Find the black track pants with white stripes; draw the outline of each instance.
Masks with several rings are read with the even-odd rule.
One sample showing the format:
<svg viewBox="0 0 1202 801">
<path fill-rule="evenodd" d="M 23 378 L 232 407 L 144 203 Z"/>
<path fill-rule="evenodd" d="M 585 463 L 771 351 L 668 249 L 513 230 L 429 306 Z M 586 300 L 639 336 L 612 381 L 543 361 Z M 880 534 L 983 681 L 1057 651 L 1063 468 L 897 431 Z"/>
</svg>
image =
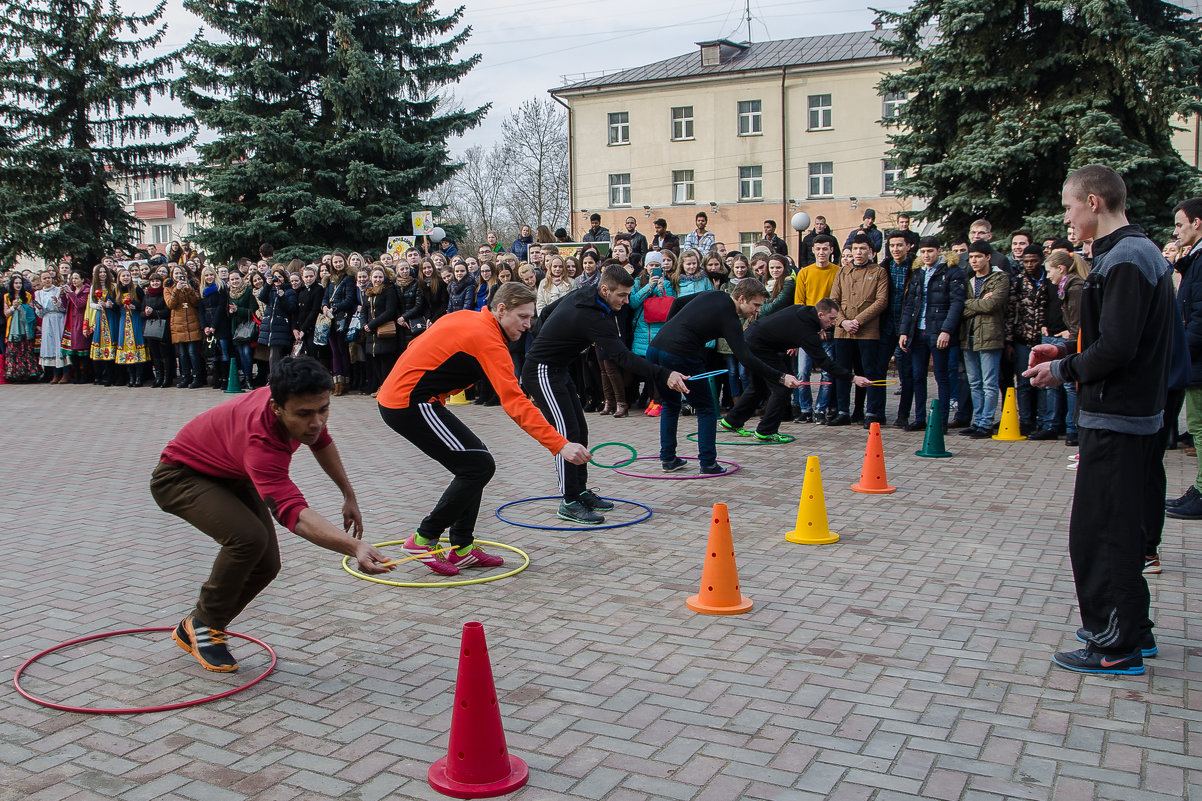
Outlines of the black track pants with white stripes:
<svg viewBox="0 0 1202 801">
<path fill-rule="evenodd" d="M 483 442 L 461 421 L 453 415 L 441 403 L 419 403 L 403 409 L 393 409 L 380 406 L 381 416 L 386 424 L 452 473 L 455 477 L 440 498 L 434 509 L 426 516 L 417 529 L 419 535 L 437 541 L 449 527 L 450 545 L 460 547 L 471 544 L 484 488 L 495 474 L 495 461 Z"/>
<path fill-rule="evenodd" d="M 570 442 L 588 445 L 588 429 L 579 395 L 568 370 L 560 369 L 528 360 L 523 367 L 521 379 L 522 388 L 532 397 L 534 403 L 556 430 Z M 573 502 L 587 487 L 588 477 L 587 466 L 572 464 L 556 454 L 555 461 L 560 491 L 565 499 Z"/>
</svg>

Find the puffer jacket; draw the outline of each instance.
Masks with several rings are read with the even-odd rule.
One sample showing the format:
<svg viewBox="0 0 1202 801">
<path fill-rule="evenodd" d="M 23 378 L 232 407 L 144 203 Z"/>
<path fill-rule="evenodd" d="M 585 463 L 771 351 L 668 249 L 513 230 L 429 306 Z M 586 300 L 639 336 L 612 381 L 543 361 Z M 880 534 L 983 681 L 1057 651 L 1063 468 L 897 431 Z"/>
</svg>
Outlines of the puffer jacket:
<svg viewBox="0 0 1202 801">
<path fill-rule="evenodd" d="M 200 316 L 199 303 L 200 299 L 199 292 L 195 284 L 190 281 L 187 286 L 179 286 L 171 279 L 164 283 L 164 300 L 171 312 L 170 325 L 172 343 L 200 342 L 203 338 L 203 329 Z"/>
<path fill-rule="evenodd" d="M 874 262 L 861 267 L 843 267 L 837 273 L 831 289 L 831 299 L 840 304 L 842 310 L 836 318 L 835 339 L 873 340 L 881 338 L 881 317 L 886 311 L 889 301 L 890 279 L 887 271 Z M 841 326 L 847 319 L 854 319 L 861 325 L 854 335 Z"/>
<path fill-rule="evenodd" d="M 645 356 L 649 344 L 664 323 L 649 323 L 645 320 L 643 306 L 647 299 L 653 297 L 676 297 L 677 293 L 671 282 L 664 279 L 657 288 L 652 286 L 649 280 L 640 286 L 636 286 L 630 297 L 629 305 L 634 315 L 633 330 L 633 341 L 632 350 L 636 355 Z"/>
<path fill-rule="evenodd" d="M 971 272 L 965 278 L 965 300 L 960 335 L 960 347 L 964 350 L 982 351 L 1003 349 L 1006 341 L 1006 312 L 1010 291 L 1010 278 L 1004 270 L 995 266 L 986 276 L 979 295 L 973 291 L 975 274 Z M 992 294 L 988 299 L 983 296 Z"/>
<path fill-rule="evenodd" d="M 259 301 L 265 304 L 258 343 L 267 346 L 290 346 L 294 343 L 291 318 L 296 309 L 296 292 L 289 286 L 280 294 L 272 284 L 267 284 L 259 292 L 257 297 Z"/>
<path fill-rule="evenodd" d="M 957 265 L 949 265 L 941 260 L 936 265 L 928 283 L 921 267 L 914 272 L 907 286 L 903 302 L 899 333 L 911 339 L 917 336 L 919 318 L 923 313 L 924 295 L 926 299 L 925 332 L 928 336 L 946 332 L 955 340 L 961 320 L 965 298 L 965 283 L 963 273 Z"/>
<path fill-rule="evenodd" d="M 452 279 L 447 286 L 449 295 L 447 313 L 463 310 L 475 310 L 476 281 L 469 274 L 460 280 Z"/>
<path fill-rule="evenodd" d="M 200 306 L 200 317 L 203 328 L 214 328 L 214 337 L 219 340 L 229 340 L 232 336 L 232 332 L 228 310 L 229 301 L 228 290 L 224 287 L 219 287 L 204 295 L 204 288 L 201 289 Z"/>
<path fill-rule="evenodd" d="M 418 280 L 414 280 L 406 286 L 394 285 L 397 298 L 397 312 L 398 320 L 403 319 L 411 324 L 416 321 L 421 322 L 426 319 L 426 296 Z M 404 333 L 405 328 L 398 329 L 398 334 Z"/>
</svg>

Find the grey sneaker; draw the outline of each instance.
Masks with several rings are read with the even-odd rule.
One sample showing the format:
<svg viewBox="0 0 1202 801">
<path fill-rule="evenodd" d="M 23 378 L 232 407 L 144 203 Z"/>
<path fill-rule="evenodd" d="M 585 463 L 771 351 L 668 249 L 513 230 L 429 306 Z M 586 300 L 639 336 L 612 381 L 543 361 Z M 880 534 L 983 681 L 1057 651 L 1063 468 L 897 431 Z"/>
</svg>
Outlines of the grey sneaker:
<svg viewBox="0 0 1202 801">
<path fill-rule="evenodd" d="M 609 511 L 614 509 L 614 504 L 610 501 L 603 498 L 595 494 L 594 490 L 586 490 L 577 495 L 577 500 L 590 510 L 597 511 Z"/>
<path fill-rule="evenodd" d="M 565 500 L 561 502 L 557 513 L 557 517 L 571 522 L 589 525 L 594 525 L 604 522 L 604 517 L 588 508 L 581 500 L 569 502 Z"/>
</svg>

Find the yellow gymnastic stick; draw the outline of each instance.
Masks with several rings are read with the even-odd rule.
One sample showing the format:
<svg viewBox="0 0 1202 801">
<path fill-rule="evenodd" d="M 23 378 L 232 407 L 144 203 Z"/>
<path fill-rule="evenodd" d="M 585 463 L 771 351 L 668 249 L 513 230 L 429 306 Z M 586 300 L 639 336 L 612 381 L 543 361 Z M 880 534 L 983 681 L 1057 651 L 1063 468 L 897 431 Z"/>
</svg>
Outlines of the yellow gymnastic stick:
<svg viewBox="0 0 1202 801">
<path fill-rule="evenodd" d="M 453 550 L 453 546 L 446 547 L 420 554 L 411 555 L 403 558 L 391 560 L 380 564 L 383 567 L 391 566 L 412 560 L 421 558 L 425 556 L 443 553 Z"/>
</svg>

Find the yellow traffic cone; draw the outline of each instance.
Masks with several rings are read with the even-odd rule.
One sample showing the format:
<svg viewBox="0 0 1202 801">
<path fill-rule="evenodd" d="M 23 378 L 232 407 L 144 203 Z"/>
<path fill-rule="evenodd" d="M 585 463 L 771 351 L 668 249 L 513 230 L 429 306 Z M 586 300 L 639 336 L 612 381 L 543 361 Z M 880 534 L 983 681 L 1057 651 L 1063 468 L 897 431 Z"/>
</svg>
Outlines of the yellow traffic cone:
<svg viewBox="0 0 1202 801">
<path fill-rule="evenodd" d="M 785 534 L 786 541 L 795 543 L 817 545 L 834 543 L 838 541 L 840 535 L 830 532 L 824 496 L 818 456 L 808 456 L 802 491 L 794 530 Z"/>
<path fill-rule="evenodd" d="M 1014 387 L 1009 387 L 1006 391 L 1001 422 L 999 428 L 999 433 L 993 436 L 993 440 L 1004 441 L 1022 441 L 1028 439 L 1021 432 Z"/>
<path fill-rule="evenodd" d="M 466 405 L 470 403 L 466 397 L 465 391 L 461 391 L 447 399 L 447 405 Z"/>
</svg>

